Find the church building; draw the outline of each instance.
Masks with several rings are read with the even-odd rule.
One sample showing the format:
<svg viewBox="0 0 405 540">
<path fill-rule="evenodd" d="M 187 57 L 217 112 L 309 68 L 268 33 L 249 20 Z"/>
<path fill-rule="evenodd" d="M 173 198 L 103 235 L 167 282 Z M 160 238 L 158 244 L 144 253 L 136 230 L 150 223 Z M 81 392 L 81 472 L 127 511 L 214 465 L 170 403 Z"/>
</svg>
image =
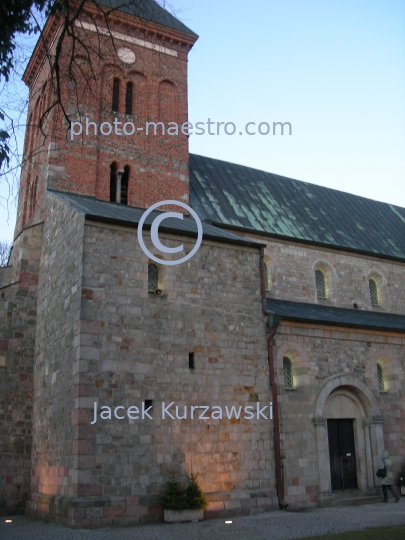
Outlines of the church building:
<svg viewBox="0 0 405 540">
<path fill-rule="evenodd" d="M 109 19 L 90 1 L 75 23 L 76 47 L 67 35 L 60 56 L 60 91 L 63 105 L 48 110 L 56 94 L 47 59 L 54 51 L 63 25 L 59 15 L 50 15 L 24 74 L 30 96 L 14 243 L 8 267 L 0 269 L 0 510 L 3 515 L 21 513 L 77 528 L 121 526 L 162 521 L 161 491 L 172 471 L 182 480 L 193 471 L 209 501 L 204 517 L 221 517 L 269 511 L 378 500 L 380 482 L 375 475 L 383 449 L 389 450 L 396 475 L 405 457 L 405 209 L 247 167 L 188 153 L 188 135 L 137 130 L 134 134 L 105 133 L 109 125 L 145 126 L 148 122 L 187 123 L 187 57 L 198 36 L 152 0 L 125 4 L 116 0 L 101 0 Z M 138 241 L 138 224 L 147 209 L 160 201 L 178 201 L 191 207 L 202 221 L 203 237 L 199 250 L 184 263 L 169 265 L 179 255 L 158 251 L 150 237 L 151 223 L 163 209 L 153 211 L 145 223 L 143 238 L 154 259 L 145 254 Z M 197 241 L 197 222 L 182 207 L 183 219 L 162 219 L 158 234 L 163 245 L 191 253 Z M 69 129 L 68 119 L 84 129 Z"/>
</svg>

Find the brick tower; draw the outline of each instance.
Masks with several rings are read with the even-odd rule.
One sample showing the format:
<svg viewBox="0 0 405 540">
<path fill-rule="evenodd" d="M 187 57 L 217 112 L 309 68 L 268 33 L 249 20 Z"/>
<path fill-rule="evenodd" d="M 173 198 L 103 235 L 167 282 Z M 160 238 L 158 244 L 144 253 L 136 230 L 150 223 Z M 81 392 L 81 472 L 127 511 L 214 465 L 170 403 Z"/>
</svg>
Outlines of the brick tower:
<svg viewBox="0 0 405 540">
<path fill-rule="evenodd" d="M 147 136 L 146 122 L 181 123 L 187 122 L 187 54 L 198 36 L 152 0 L 100 0 L 97 7 L 89 2 L 75 24 L 73 38 L 66 36 L 62 45 L 59 62 L 61 106 L 53 106 L 59 93 L 49 69 L 48 54 L 56 54 L 58 37 L 63 30 L 63 21 L 57 15 L 49 18 L 24 74 L 24 82 L 29 86 L 30 96 L 24 152 L 25 163 L 21 178 L 15 237 L 26 226 L 44 219 L 43 203 L 45 190 L 50 188 L 87 195 L 100 199 L 145 208 L 166 198 L 188 202 L 188 139 L 180 130 L 178 135 L 163 133 L 161 125 L 150 125 Z M 70 130 L 67 118 L 72 122 L 75 134 L 80 131 L 79 122 L 83 127 L 82 134 L 76 135 Z"/>
</svg>

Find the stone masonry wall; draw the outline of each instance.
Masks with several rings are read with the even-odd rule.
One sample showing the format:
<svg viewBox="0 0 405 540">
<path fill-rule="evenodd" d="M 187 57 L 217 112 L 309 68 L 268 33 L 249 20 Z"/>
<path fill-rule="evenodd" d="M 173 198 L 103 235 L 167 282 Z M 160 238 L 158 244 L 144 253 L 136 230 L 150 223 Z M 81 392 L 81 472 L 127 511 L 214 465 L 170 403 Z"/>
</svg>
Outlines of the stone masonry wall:
<svg viewBox="0 0 405 540">
<path fill-rule="evenodd" d="M 23 513 L 30 486 L 31 443 L 33 395 L 33 372 L 35 337 L 38 269 L 42 235 L 42 225 L 25 229 L 14 244 L 12 266 L 0 270 L 6 275 L 0 290 L 0 461 L 0 515 L 8 515 L 16 513 Z M 4 284 L 7 277 L 9 281 L 7 285 Z"/>
<path fill-rule="evenodd" d="M 301 506 L 318 503 L 320 494 L 320 463 L 322 459 L 317 452 L 316 427 L 314 423 L 314 408 L 316 399 L 322 387 L 334 376 L 341 373 L 364 382 L 374 395 L 382 417 L 385 446 L 391 453 L 396 471 L 405 457 L 405 380 L 404 333 L 380 332 L 282 322 L 275 340 L 275 355 L 277 359 L 277 379 L 281 396 L 281 429 L 286 501 Z M 379 259 L 332 249 L 314 247 L 297 243 L 271 239 L 267 239 L 264 256 L 268 271 L 268 297 L 286 300 L 320 304 L 344 308 L 352 308 L 357 303 L 358 309 L 405 314 L 405 299 L 404 263 Z M 292 362 L 294 385 L 293 390 L 284 389 L 283 356 L 288 356 Z M 315 271 L 318 267 L 324 272 L 328 297 L 324 300 L 317 298 L 315 278 Z M 376 279 L 380 303 L 378 307 L 371 305 L 368 278 Z M 378 392 L 377 361 L 382 366 L 384 379 L 384 392 Z M 244 234 L 250 239 L 263 242 L 266 237 Z M 329 469 L 323 469 L 323 474 L 330 475 Z M 374 456 L 374 467 L 379 464 Z M 363 477 L 363 489 L 366 484 Z"/>
<path fill-rule="evenodd" d="M 80 319 L 80 292 L 82 271 L 83 229 L 83 218 L 49 194 L 46 201 L 48 217 L 44 225 L 43 248 L 40 265 L 38 308 L 38 321 L 36 333 L 36 355 L 34 373 L 34 407 L 31 493 L 27 509 L 29 515 L 46 515 L 55 495 L 70 496 L 76 495 L 76 486 L 74 474 L 75 460 L 75 437 L 77 437 L 77 422 L 73 414 L 75 396 L 74 391 L 74 378 L 77 365 L 75 337 L 79 331 Z"/>
<path fill-rule="evenodd" d="M 292 242 L 268 239 L 262 236 L 244 235 L 256 241 L 267 242 L 267 246 L 265 250 L 265 260 L 267 264 L 269 277 L 268 296 L 279 299 L 301 302 L 316 303 L 345 308 L 353 308 L 353 304 L 357 303 L 359 309 L 405 314 L 405 282 L 403 278 L 405 270 L 405 263 L 380 259 L 333 249 L 319 248 Z M 316 293 L 315 271 L 319 267 L 324 273 L 326 282 L 327 300 L 318 300 Z M 377 308 L 371 305 L 368 279 L 373 277 L 377 284 L 380 304 Z"/>
<path fill-rule="evenodd" d="M 159 492 L 170 470 L 176 470 L 184 480 L 185 473 L 198 472 L 203 490 L 209 494 L 211 502 L 207 515 L 254 512 L 272 507 L 275 495 L 272 438 L 272 422 L 268 420 L 161 419 L 161 403 L 174 401 L 183 415 L 183 406 L 202 405 L 238 406 L 260 402 L 265 405 L 271 401 L 268 379 L 266 329 L 261 304 L 258 250 L 205 241 L 191 261 L 178 266 L 161 267 L 160 285 L 165 294 L 161 297 L 148 294 L 148 260 L 138 247 L 135 230 L 100 226 L 86 226 L 80 340 L 80 384 L 75 404 L 82 434 L 79 446 L 78 495 L 99 496 L 99 508 L 73 508 L 70 524 L 74 526 L 96 526 L 145 522 L 161 519 L 162 509 L 159 505 Z M 153 420 L 129 420 L 124 414 L 128 406 L 142 407 L 144 400 L 153 400 Z M 92 426 L 94 401 L 101 407 L 123 407 L 124 419 L 99 420 Z M 187 238 L 174 239 L 162 237 L 167 246 L 184 241 L 186 252 L 195 244 Z M 189 369 L 189 355 L 192 351 L 195 356 L 195 369 Z"/>
<path fill-rule="evenodd" d="M 393 459 L 395 473 L 405 458 L 405 361 L 404 357 L 405 335 L 371 331 L 313 326 L 286 322 L 281 325 L 275 340 L 276 374 L 279 382 L 282 446 L 286 502 L 300 506 L 318 503 L 320 484 L 320 461 L 317 450 L 316 427 L 314 423 L 316 398 L 324 385 L 334 376 L 341 374 L 364 382 L 373 394 L 382 416 L 385 446 Z M 283 368 L 283 356 L 291 358 L 294 383 L 294 389 L 286 389 L 284 385 Z M 377 360 L 383 363 L 385 386 L 384 392 L 379 391 L 377 371 Z M 378 468 L 378 456 L 374 456 L 373 465 Z M 335 410 L 335 419 L 342 411 Z M 375 478 L 375 488 L 380 484 Z M 363 484 L 359 489 L 368 490 Z"/>
</svg>

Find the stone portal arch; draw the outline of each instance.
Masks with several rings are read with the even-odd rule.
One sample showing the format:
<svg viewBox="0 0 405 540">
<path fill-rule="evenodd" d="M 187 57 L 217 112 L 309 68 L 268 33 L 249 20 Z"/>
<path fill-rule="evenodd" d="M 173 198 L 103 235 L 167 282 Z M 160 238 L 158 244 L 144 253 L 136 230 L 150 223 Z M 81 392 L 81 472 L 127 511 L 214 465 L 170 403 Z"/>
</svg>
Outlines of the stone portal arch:
<svg viewBox="0 0 405 540">
<path fill-rule="evenodd" d="M 366 493 L 374 491 L 376 486 L 375 481 L 375 468 L 378 464 L 379 457 L 384 448 L 383 429 L 383 420 L 376 399 L 365 383 L 353 376 L 342 374 L 331 377 L 325 381 L 315 401 L 314 408 L 314 421 L 316 428 L 320 494 L 320 500 L 331 497 L 332 492 L 327 423 L 329 419 L 353 419 L 353 424 L 356 455 L 356 465 L 358 489 Z"/>
</svg>

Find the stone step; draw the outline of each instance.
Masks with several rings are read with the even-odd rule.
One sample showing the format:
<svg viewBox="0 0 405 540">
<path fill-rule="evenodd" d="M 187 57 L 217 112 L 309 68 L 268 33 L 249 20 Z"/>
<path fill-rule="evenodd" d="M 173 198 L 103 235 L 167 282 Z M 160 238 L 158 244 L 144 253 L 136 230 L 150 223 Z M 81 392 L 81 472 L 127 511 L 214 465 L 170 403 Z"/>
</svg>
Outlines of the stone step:
<svg viewBox="0 0 405 540">
<path fill-rule="evenodd" d="M 334 493 L 328 496 L 323 496 L 320 500 L 320 507 L 345 506 L 353 506 L 379 503 L 382 499 L 382 495 L 375 493 L 367 494 L 360 492 L 351 491 L 346 493 Z"/>
</svg>

